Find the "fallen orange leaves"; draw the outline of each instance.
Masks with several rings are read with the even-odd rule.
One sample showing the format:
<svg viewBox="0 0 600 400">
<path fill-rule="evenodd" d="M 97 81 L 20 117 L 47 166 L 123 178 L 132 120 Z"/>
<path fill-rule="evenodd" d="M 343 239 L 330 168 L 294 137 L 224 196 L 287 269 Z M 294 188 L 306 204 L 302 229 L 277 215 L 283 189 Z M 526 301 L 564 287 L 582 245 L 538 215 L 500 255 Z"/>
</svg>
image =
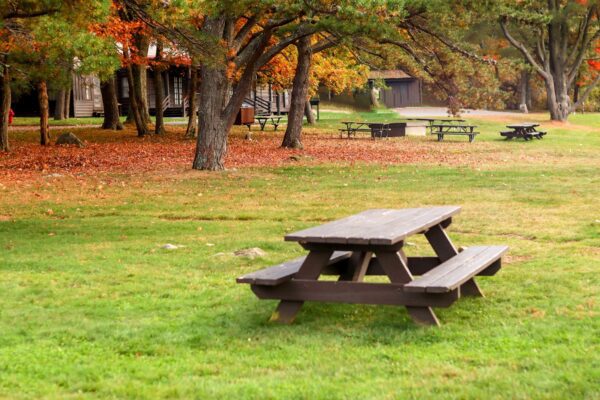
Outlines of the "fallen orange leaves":
<svg viewBox="0 0 600 400">
<path fill-rule="evenodd" d="M 154 137 L 142 139 L 127 136 L 117 137 L 107 142 L 87 143 L 85 148 L 70 146 L 41 146 L 32 142 L 14 141 L 11 153 L 0 153 L 0 182 L 7 183 L 38 178 L 49 174 L 92 175 L 104 173 L 138 173 L 152 171 L 169 171 L 190 169 L 194 154 L 195 142 L 181 139 L 179 135 L 171 134 L 165 137 Z M 451 143 L 437 143 L 429 139 L 417 140 L 406 139 L 374 140 L 363 138 L 347 140 L 332 136 L 309 134 L 303 138 L 304 150 L 281 149 L 282 133 L 264 132 L 254 132 L 254 141 L 244 140 L 240 134 L 230 137 L 225 163 L 227 168 L 270 167 L 304 164 L 335 163 L 364 163 L 399 164 L 424 162 L 433 163 L 471 165 L 477 160 L 481 161 L 482 154 L 472 150 L 479 144 Z M 89 134 L 84 134 L 84 138 L 95 139 Z"/>
</svg>

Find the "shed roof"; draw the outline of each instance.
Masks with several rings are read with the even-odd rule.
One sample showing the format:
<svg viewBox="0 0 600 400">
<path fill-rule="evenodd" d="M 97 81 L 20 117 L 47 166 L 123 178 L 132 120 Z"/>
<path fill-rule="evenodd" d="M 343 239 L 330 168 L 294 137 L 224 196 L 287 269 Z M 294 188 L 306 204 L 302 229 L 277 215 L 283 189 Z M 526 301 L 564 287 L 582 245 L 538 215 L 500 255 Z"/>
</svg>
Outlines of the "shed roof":
<svg viewBox="0 0 600 400">
<path fill-rule="evenodd" d="M 368 79 L 395 79 L 414 78 L 408 74 L 404 71 L 399 69 L 389 70 L 370 71 Z"/>
</svg>

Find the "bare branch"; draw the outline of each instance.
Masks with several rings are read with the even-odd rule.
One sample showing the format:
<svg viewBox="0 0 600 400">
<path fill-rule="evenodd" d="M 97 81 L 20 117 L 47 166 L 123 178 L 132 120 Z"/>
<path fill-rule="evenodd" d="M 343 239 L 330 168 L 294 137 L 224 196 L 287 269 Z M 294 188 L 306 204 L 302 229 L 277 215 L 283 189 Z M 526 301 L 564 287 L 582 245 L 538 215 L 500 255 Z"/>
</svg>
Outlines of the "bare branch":
<svg viewBox="0 0 600 400">
<path fill-rule="evenodd" d="M 507 17 L 502 17 L 500 20 L 500 25 L 504 35 L 510 43 L 520 51 L 524 55 L 527 60 L 536 70 L 536 71 L 546 79 L 549 79 L 549 74 L 545 70 L 533 57 L 529 51 L 524 44 L 518 41 L 512 36 L 508 30 L 507 23 Z"/>
</svg>

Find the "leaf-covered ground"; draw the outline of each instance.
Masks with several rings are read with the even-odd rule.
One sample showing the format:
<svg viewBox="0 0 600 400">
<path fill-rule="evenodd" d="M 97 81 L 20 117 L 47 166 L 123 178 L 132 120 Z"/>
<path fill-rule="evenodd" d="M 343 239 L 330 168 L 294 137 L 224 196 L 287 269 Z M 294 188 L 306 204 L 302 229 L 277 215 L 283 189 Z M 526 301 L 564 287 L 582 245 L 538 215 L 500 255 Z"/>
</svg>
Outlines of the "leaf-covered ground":
<svg viewBox="0 0 600 400">
<path fill-rule="evenodd" d="M 548 148 L 538 146 L 534 143 L 506 142 L 500 138 L 498 133 L 502 126 L 492 119 L 478 122 L 486 127 L 474 143 L 469 144 L 465 137 L 450 137 L 440 144 L 431 137 L 392 138 L 385 140 L 372 140 L 364 134 L 355 139 L 340 138 L 336 126 L 327 120 L 322 124 L 326 128 L 307 128 L 303 140 L 305 150 L 292 150 L 280 148 L 283 132 L 253 132 L 253 141 L 244 140 L 245 128 L 235 128 L 228 142 L 228 150 L 225 163 L 227 168 L 239 168 L 263 166 L 272 167 L 291 165 L 312 165 L 326 163 L 371 163 L 387 165 L 416 163 L 476 167 L 493 163 L 518 162 L 529 162 L 544 155 Z M 74 132 L 86 142 L 86 148 L 71 146 L 39 146 L 36 131 L 12 131 L 12 153 L 0 153 L 0 182 L 4 184 L 34 179 L 50 174 L 95 175 L 99 173 L 142 172 L 169 172 L 190 169 L 194 154 L 195 141 L 183 139 L 183 127 L 168 126 L 168 135 L 162 137 L 150 136 L 139 139 L 131 127 L 124 131 L 114 132 L 91 128 L 79 129 Z M 562 125 L 558 130 L 573 129 Z M 56 131 L 55 137 L 63 131 Z"/>
</svg>

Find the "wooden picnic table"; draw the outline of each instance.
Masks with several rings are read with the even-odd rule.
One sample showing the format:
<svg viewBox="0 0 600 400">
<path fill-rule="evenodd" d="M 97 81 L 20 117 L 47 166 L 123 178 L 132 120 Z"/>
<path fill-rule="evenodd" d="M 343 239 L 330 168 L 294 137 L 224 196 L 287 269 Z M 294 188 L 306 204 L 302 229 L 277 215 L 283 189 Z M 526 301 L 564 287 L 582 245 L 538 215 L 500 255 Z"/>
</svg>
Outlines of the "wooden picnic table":
<svg viewBox="0 0 600 400">
<path fill-rule="evenodd" d="M 346 133 L 348 139 L 352 136 L 355 137 L 357 132 L 371 132 L 371 128 L 365 128 L 369 124 L 368 122 L 346 121 L 341 121 L 341 123 L 345 125 L 345 128 L 339 129 L 340 133 L 340 138 L 342 138 L 344 133 Z"/>
<path fill-rule="evenodd" d="M 410 121 L 420 121 L 427 122 L 430 133 L 433 133 L 433 127 L 436 123 L 437 122 L 437 125 L 444 125 L 448 124 L 450 125 L 454 124 L 458 124 L 466 122 L 467 121 L 463 119 L 453 118 L 444 118 L 446 119 L 438 118 L 408 118 L 405 120 Z"/>
<path fill-rule="evenodd" d="M 431 125 L 432 133 L 437 135 L 438 141 L 443 141 L 445 135 L 465 135 L 469 137 L 469 142 L 473 142 L 475 139 L 475 137 L 480 133 L 473 130 L 478 126 L 473 125 L 453 124 L 435 124 Z"/>
<path fill-rule="evenodd" d="M 539 131 L 535 129 L 541 124 L 535 123 L 522 123 L 520 124 L 515 124 L 507 125 L 507 128 L 511 129 L 511 131 L 504 131 L 500 133 L 502 137 L 503 135 L 507 140 L 511 140 L 514 138 L 522 138 L 527 141 L 534 139 L 532 138 L 542 139 L 546 132 Z"/>
<path fill-rule="evenodd" d="M 248 283 L 258 298 L 281 300 L 271 320 L 291 324 L 305 301 L 406 306 L 409 314 L 415 322 L 427 325 L 440 325 L 431 307 L 448 307 L 462 296 L 483 296 L 474 279 L 475 275 L 493 275 L 501 268 L 501 257 L 507 250 L 507 246 L 478 246 L 470 247 L 459 253 L 445 231 L 460 210 L 458 206 L 397 209 L 374 209 L 322 225 L 286 235 L 284 240 L 297 242 L 310 253 L 306 256 L 237 278 L 237 283 Z M 424 234 L 436 255 L 427 257 L 407 257 L 402 249 L 406 240 L 414 234 Z M 363 281 L 369 274 L 389 277 L 389 283 Z M 318 280 L 322 274 L 339 276 L 337 280 Z"/>
<path fill-rule="evenodd" d="M 274 126 L 274 129 L 276 132 L 278 127 L 281 123 L 281 119 L 282 121 L 283 116 L 279 115 L 263 115 L 261 116 L 256 116 L 255 118 L 258 122 L 262 131 L 264 131 L 265 127 L 268 122 L 270 122 L 270 124 Z"/>
</svg>

